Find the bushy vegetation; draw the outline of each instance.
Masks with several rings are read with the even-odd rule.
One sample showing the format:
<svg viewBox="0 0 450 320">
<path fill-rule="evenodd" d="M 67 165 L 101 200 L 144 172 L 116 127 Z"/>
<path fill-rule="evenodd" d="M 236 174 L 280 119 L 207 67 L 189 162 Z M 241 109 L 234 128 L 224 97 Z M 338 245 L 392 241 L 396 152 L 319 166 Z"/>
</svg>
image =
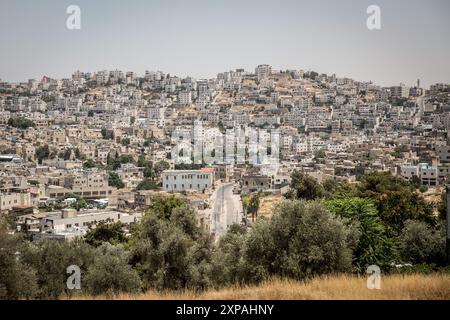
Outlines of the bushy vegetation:
<svg viewBox="0 0 450 320">
<path fill-rule="evenodd" d="M 48 145 L 44 145 L 37 148 L 36 149 L 36 158 L 38 159 L 38 163 L 41 164 L 44 159 L 48 159 L 50 155 L 50 150 Z"/>
<path fill-rule="evenodd" d="M 273 211 L 270 219 L 258 218 L 249 228 L 235 224 L 215 243 L 207 231 L 197 222 L 195 211 L 180 197 L 155 195 L 141 222 L 133 226 L 127 237 L 120 223 L 100 223 L 90 230 L 84 238 L 68 242 L 44 240 L 30 241 L 25 237 L 8 233 L 4 222 L 0 229 L 0 298 L 12 299 L 23 298 L 41 298 L 52 299 L 76 293 L 95 295 L 106 295 L 143 292 L 149 290 L 189 290 L 196 292 L 238 284 L 255 284 L 274 277 L 302 280 L 317 276 L 340 273 L 349 274 L 365 274 L 366 267 L 375 263 L 388 273 L 442 270 L 445 262 L 445 225 L 438 215 L 433 215 L 433 208 L 410 184 L 385 173 L 367 173 L 358 185 L 353 185 L 332 180 L 322 184 L 300 172 L 295 172 L 289 197 L 278 204 Z M 66 269 L 70 264 L 81 267 L 82 278 L 81 291 L 66 290 Z M 260 193 L 243 196 L 247 212 L 257 212 Z M 395 264 L 403 264 L 403 268 L 394 268 Z"/>
<path fill-rule="evenodd" d="M 322 197 L 324 193 L 323 186 L 317 182 L 317 180 L 298 170 L 294 170 L 291 176 L 291 182 L 290 189 L 286 196 L 287 198 L 291 198 L 311 200 Z"/>
<path fill-rule="evenodd" d="M 154 288 L 159 289 L 181 289 L 185 288 L 198 289 L 206 288 L 211 282 L 210 266 L 212 242 L 206 231 L 199 227 L 196 221 L 195 212 L 182 201 L 174 197 L 166 198 L 158 197 L 153 200 L 152 206 L 143 219 L 132 240 L 130 262 L 140 274 L 144 289 Z"/>
<path fill-rule="evenodd" d="M 417 221 L 406 221 L 404 229 L 400 235 L 398 240 L 399 246 L 400 256 L 403 261 L 407 263 L 418 264 L 432 264 L 436 263 L 441 265 L 445 263 L 446 254 L 445 249 L 445 237 L 446 233 L 445 226 L 442 224 L 439 228 L 435 229 L 423 222 Z"/>
<path fill-rule="evenodd" d="M 301 279 L 311 276 L 327 273 L 350 271 L 352 250 L 356 244 L 359 236 L 355 228 L 345 223 L 341 218 L 331 214 L 322 203 L 314 202 L 308 202 L 297 200 L 288 200 L 283 202 L 277 207 L 271 220 L 260 220 L 248 234 L 243 245 L 245 249 L 244 253 L 245 265 L 248 270 L 244 281 L 258 282 L 272 276 L 283 276 Z"/>
<path fill-rule="evenodd" d="M 386 229 L 379 216 L 373 200 L 364 198 L 349 198 L 335 199 L 327 201 L 326 204 L 330 211 L 339 216 L 350 219 L 350 221 L 356 224 L 360 234 L 358 243 L 353 253 L 353 261 L 355 266 L 358 271 L 363 272 L 367 266 L 375 264 L 381 267 L 385 267 L 391 264 L 395 258 L 394 242 L 387 237 Z"/>
<path fill-rule="evenodd" d="M 116 172 L 112 171 L 109 172 L 109 176 L 108 185 L 111 186 L 115 187 L 119 189 L 126 187 L 125 186 L 125 185 Z"/>
<path fill-rule="evenodd" d="M 35 123 L 31 120 L 23 117 L 17 117 L 13 118 L 13 117 L 8 119 L 8 125 L 17 128 L 22 129 L 26 129 L 30 127 L 35 127 Z"/>
<path fill-rule="evenodd" d="M 102 294 L 107 295 L 112 295 L 124 292 L 135 293 L 140 291 L 140 279 L 137 271 L 128 264 L 128 259 L 129 253 L 124 249 L 122 245 L 113 246 L 108 243 L 104 243 L 94 251 L 95 259 L 92 264 L 88 268 L 84 283 L 85 289 L 86 292 L 93 295 L 98 295 Z"/>
<path fill-rule="evenodd" d="M 158 185 L 155 182 L 148 178 L 145 178 L 137 185 L 136 190 L 155 190 L 159 189 Z"/>
<path fill-rule="evenodd" d="M 93 246 L 98 247 L 104 243 L 107 242 L 111 244 L 117 244 L 126 242 L 125 232 L 123 230 L 121 222 L 112 223 L 108 223 L 104 221 L 100 221 L 95 228 L 89 230 L 85 236 L 85 240 L 88 244 Z"/>
</svg>

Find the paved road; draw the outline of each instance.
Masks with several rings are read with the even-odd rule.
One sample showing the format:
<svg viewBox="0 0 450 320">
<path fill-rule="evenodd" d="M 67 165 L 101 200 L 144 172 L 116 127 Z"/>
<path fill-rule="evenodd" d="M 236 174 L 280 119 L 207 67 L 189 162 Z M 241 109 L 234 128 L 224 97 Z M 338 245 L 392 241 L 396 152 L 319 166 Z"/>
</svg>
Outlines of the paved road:
<svg viewBox="0 0 450 320">
<path fill-rule="evenodd" d="M 211 215 L 211 231 L 215 236 L 216 240 L 217 239 L 227 232 L 228 227 L 234 223 L 240 223 L 242 216 L 242 207 L 239 195 L 233 194 L 233 183 L 228 183 L 219 186 L 215 191 L 212 196 L 214 204 L 213 205 L 213 209 Z"/>
</svg>

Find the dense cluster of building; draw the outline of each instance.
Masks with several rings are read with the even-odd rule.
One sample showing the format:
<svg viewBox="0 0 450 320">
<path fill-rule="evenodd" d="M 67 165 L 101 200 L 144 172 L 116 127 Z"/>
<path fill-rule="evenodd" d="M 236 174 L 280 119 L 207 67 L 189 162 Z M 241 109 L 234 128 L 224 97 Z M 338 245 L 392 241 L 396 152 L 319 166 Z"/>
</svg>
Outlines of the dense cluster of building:
<svg viewBox="0 0 450 320">
<path fill-rule="evenodd" d="M 182 78 L 161 72 L 146 72 L 143 76 L 118 70 L 91 73 L 75 72 L 71 78 L 58 80 L 47 77 L 22 83 L 0 82 L 0 214 L 15 214 L 26 227 L 40 236 L 69 238 L 102 220 L 119 221 L 128 224 L 136 222 L 151 202 L 152 195 L 159 192 L 182 193 L 196 209 L 206 205 L 217 183 L 234 181 L 244 193 L 262 190 L 274 193 L 283 193 L 289 184 L 291 171 L 298 168 L 320 181 L 335 179 L 353 182 L 370 170 L 388 171 L 424 186 L 435 187 L 447 183 L 450 173 L 450 84 L 436 84 L 427 89 L 421 88 L 419 80 L 414 87 L 399 86 L 381 87 L 369 82 L 364 82 L 303 70 L 274 70 L 270 65 L 258 65 L 252 73 L 241 69 L 220 73 L 213 79 Z M 255 129 L 255 144 L 271 146 L 270 155 L 276 155 L 276 167 L 249 160 L 253 151 L 245 146 L 241 160 L 226 157 L 224 150 L 240 148 L 239 141 L 233 140 L 231 148 L 226 137 L 227 131 Z M 215 130 L 223 137 L 213 150 L 207 150 L 213 161 L 192 162 L 190 153 L 177 163 L 178 156 L 187 150 L 175 149 L 174 137 L 182 136 L 192 146 L 199 137 L 204 142 L 216 138 L 210 131 Z M 139 187 L 145 180 L 151 180 L 152 190 Z M 200 121 L 204 130 L 198 132 L 192 129 Z M 80 200 L 86 202 L 81 208 L 73 209 Z M 112 176 L 122 183 L 116 185 Z M 278 139 L 274 145 L 274 132 Z"/>
</svg>

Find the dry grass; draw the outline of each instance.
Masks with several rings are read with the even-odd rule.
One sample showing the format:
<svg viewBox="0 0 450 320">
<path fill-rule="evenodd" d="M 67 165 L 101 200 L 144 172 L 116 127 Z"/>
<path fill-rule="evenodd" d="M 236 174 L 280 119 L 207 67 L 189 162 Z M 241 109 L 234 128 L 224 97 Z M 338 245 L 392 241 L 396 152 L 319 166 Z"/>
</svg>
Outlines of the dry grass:
<svg viewBox="0 0 450 320">
<path fill-rule="evenodd" d="M 346 300 L 350 299 L 369 300 L 373 299 L 424 300 L 431 299 L 450 300 L 450 275 L 436 274 L 432 275 L 394 275 L 382 277 L 380 290 L 371 290 L 367 289 L 365 277 L 360 277 L 344 275 L 316 278 L 306 282 L 274 279 L 257 286 L 231 287 L 219 290 L 212 290 L 201 293 L 189 291 L 170 292 L 160 293 L 152 291 L 142 294 L 135 295 L 123 294 L 112 298 L 117 299 L 158 300 L 192 300 L 196 299 L 217 300 L 221 299 L 238 300 L 263 300 L 267 299 L 278 300 Z M 74 299 L 92 299 L 90 296 L 79 296 Z M 94 297 L 94 299 L 109 299 L 105 296 Z"/>
<path fill-rule="evenodd" d="M 258 212 L 258 216 L 263 216 L 267 218 L 271 218 L 273 214 L 273 210 L 277 204 L 279 204 L 282 200 L 282 199 L 281 195 L 271 195 L 263 197 L 260 200 L 260 204 Z"/>
<path fill-rule="evenodd" d="M 441 201 L 441 196 L 444 189 L 442 186 L 439 186 L 435 187 L 429 187 L 427 191 L 422 194 L 425 200 L 430 203 L 436 203 L 440 201 Z"/>
</svg>

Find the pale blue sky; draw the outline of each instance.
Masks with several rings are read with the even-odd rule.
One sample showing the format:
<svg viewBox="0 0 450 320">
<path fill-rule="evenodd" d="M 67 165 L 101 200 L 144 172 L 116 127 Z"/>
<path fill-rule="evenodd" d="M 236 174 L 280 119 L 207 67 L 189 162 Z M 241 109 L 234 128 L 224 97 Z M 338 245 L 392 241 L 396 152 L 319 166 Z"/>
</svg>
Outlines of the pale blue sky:
<svg viewBox="0 0 450 320">
<path fill-rule="evenodd" d="M 0 0 L 0 78 L 9 81 L 21 81 L 46 75 L 59 78 L 68 77 L 77 69 L 91 72 L 104 69 L 120 69 L 143 74 L 145 70 L 160 70 L 182 76 L 190 75 L 198 78 L 213 77 L 219 72 L 240 68 L 252 71 L 257 64 L 267 63 L 278 69 L 304 69 L 350 77 L 360 80 L 371 80 L 380 85 L 391 85 L 403 82 L 411 86 L 419 77 L 425 86 L 436 82 L 450 82 L 450 0 L 329 0 L 299 1 L 279 0 L 275 1 L 233 0 L 161 0 L 155 1 L 119 0 Z M 82 29 L 76 32 L 66 29 L 66 6 L 77 3 L 81 8 Z M 381 7 L 382 30 L 372 32 L 366 28 L 366 7 L 374 3 Z"/>
</svg>

